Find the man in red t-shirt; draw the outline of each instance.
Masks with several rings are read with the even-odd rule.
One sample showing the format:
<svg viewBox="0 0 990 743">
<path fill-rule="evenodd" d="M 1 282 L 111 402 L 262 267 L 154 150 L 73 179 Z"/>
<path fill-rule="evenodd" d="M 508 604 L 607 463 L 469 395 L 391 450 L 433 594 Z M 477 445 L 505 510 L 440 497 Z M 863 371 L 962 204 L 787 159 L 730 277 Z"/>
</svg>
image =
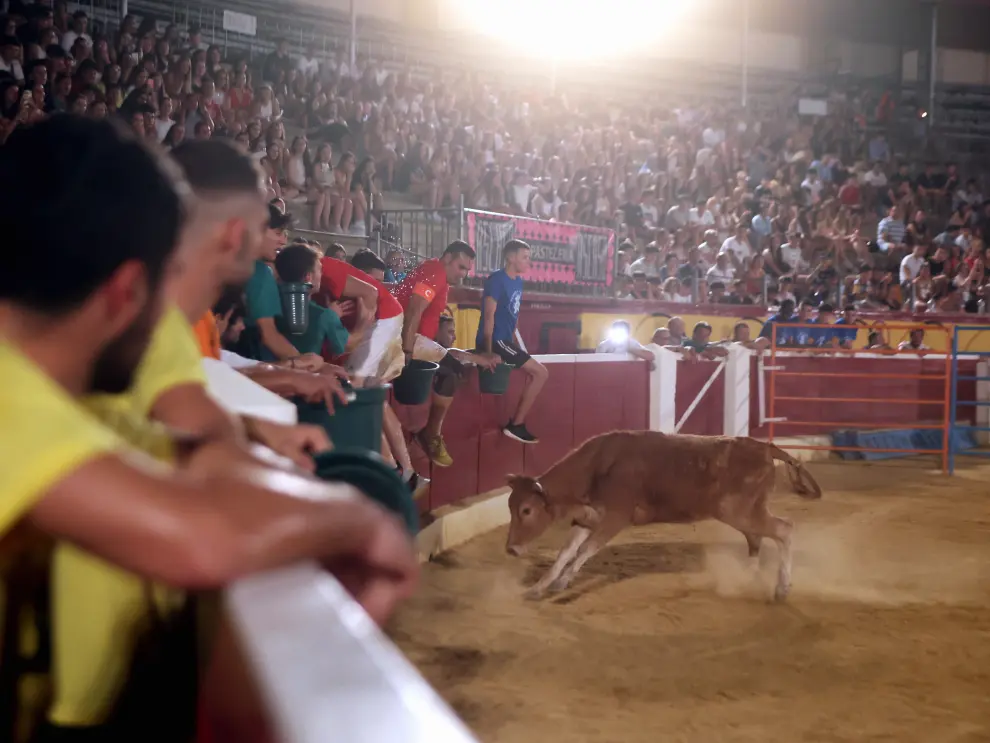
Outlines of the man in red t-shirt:
<svg viewBox="0 0 990 743">
<path fill-rule="evenodd" d="M 382 283 L 357 266 L 325 256 L 321 261 L 322 281 L 314 300 L 325 307 L 344 299 L 355 299 L 355 312 L 342 315 L 342 322 L 349 331 L 355 332 L 363 326 L 364 330 L 346 365 L 347 370 L 360 380 L 371 377 L 389 381 L 399 375 L 403 367 L 401 340 L 403 313 L 401 306 Z M 355 258 L 366 254 L 380 263 L 380 259 L 369 251 L 361 251 Z"/>
<path fill-rule="evenodd" d="M 349 329 L 352 324 L 361 325 L 360 312 L 369 313 L 370 321 L 345 366 L 359 387 L 368 378 L 389 381 L 399 376 L 404 366 L 401 341 L 403 321 L 402 307 L 381 281 L 385 268 L 384 262 L 370 250 L 364 249 L 355 254 L 350 263 L 328 257 L 321 259 L 322 276 L 320 288 L 316 295 L 317 302 L 328 306 L 343 299 L 355 299 L 355 311 L 342 313 L 341 322 Z M 413 466 L 399 420 L 386 402 L 383 412 L 383 439 L 382 454 L 387 460 L 396 463 L 401 476 L 416 497 L 430 481 L 418 475 Z"/>
<path fill-rule="evenodd" d="M 406 360 L 413 359 L 441 362 L 448 350 L 435 341 L 441 315 L 446 308 L 449 286 L 459 284 L 471 269 L 476 253 L 467 243 L 459 240 L 451 243 L 440 258 L 427 260 L 409 272 L 401 283 L 392 290 L 404 310 L 404 323 L 402 335 L 402 348 Z M 418 435 L 421 445 L 436 465 L 446 467 L 453 463 L 441 434 L 442 424 L 454 398 L 441 396 L 434 390 L 428 422 Z M 483 359 L 493 367 L 500 360 L 490 354 L 482 354 Z"/>
</svg>

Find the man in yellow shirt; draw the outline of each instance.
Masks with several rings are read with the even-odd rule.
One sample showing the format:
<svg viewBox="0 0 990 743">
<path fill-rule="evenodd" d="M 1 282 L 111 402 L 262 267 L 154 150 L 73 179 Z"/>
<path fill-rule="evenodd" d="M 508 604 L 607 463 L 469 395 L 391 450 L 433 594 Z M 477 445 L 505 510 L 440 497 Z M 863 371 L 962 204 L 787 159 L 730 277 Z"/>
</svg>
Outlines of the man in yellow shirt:
<svg viewBox="0 0 990 743">
<path fill-rule="evenodd" d="M 196 197 L 189 210 L 176 255 L 177 267 L 166 283 L 165 291 L 172 304 L 155 330 L 149 350 L 141 364 L 133 387 L 127 394 L 137 415 L 159 421 L 172 429 L 207 439 L 223 439 L 235 442 L 251 439 L 294 461 L 296 465 L 311 471 L 313 464 L 310 455 L 328 449 L 330 445 L 322 428 L 307 425 L 287 426 L 248 417 L 237 418 L 226 413 L 208 394 L 194 327 L 219 299 L 225 285 L 241 285 L 250 277 L 269 226 L 269 211 L 260 168 L 231 144 L 221 140 L 186 142 L 172 152 L 193 188 Z M 318 380 L 332 390 L 341 405 L 344 401 L 343 391 L 333 375 L 321 374 Z M 250 375 L 264 385 L 266 371 Z"/>
<path fill-rule="evenodd" d="M 212 446 L 201 446 L 180 471 L 145 458 L 79 404 L 79 398 L 92 393 L 118 394 L 129 388 L 165 303 L 161 282 L 170 269 L 189 189 L 173 166 L 109 123 L 73 117 L 58 117 L 18 130 L 0 151 L 0 179 L 17 185 L 0 200 L 0 222 L 5 232 L 0 293 L 0 533 L 25 524 L 148 581 L 183 589 L 216 588 L 246 574 L 304 559 L 319 558 L 331 566 L 347 561 L 346 585 L 379 622 L 411 591 L 417 569 L 409 541 L 398 523 L 350 487 L 318 485 L 248 467 L 235 478 L 214 465 Z M 75 712 L 105 711 L 113 700 L 88 699 Z M 292 497 L 291 487 L 314 496 L 307 499 Z M 97 719 L 67 721 L 85 725 Z"/>
</svg>

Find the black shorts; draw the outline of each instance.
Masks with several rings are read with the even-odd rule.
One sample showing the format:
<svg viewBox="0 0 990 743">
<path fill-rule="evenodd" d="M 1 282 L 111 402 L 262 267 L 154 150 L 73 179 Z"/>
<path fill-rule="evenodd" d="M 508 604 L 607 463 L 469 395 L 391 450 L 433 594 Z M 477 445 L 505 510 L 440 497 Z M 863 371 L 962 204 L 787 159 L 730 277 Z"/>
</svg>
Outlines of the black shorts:
<svg viewBox="0 0 990 743">
<path fill-rule="evenodd" d="M 500 341 L 494 341 L 492 347 L 493 352 L 500 356 L 504 363 L 514 368 L 521 368 L 532 357 L 512 342 Z"/>
<path fill-rule="evenodd" d="M 449 353 L 440 360 L 438 369 L 434 377 L 434 390 L 440 397 L 453 397 L 463 380 L 466 370 L 466 366 L 454 358 Z"/>
</svg>

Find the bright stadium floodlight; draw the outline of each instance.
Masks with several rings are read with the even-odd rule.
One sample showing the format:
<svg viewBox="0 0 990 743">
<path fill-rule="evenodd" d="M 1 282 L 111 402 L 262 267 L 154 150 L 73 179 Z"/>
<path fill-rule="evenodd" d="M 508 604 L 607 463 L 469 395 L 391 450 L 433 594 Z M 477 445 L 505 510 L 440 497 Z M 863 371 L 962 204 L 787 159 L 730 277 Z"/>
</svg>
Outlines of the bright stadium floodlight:
<svg viewBox="0 0 990 743">
<path fill-rule="evenodd" d="M 623 345 L 629 342 L 629 331 L 625 324 L 615 323 L 610 329 L 607 334 L 608 340 L 617 345 Z"/>
<path fill-rule="evenodd" d="M 532 55 L 560 59 L 588 59 L 628 53 L 661 40 L 692 3 L 688 0 L 549 0 L 445 0 L 444 10 L 456 17 L 462 27 L 473 28 L 496 39 L 509 43 Z"/>
</svg>

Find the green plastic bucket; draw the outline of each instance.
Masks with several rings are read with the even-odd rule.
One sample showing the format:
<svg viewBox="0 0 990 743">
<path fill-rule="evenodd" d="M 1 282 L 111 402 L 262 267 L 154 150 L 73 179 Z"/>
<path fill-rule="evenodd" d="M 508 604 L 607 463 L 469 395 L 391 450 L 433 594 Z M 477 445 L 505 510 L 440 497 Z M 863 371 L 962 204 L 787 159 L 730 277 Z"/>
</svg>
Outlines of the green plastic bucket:
<svg viewBox="0 0 990 743">
<path fill-rule="evenodd" d="M 512 368 L 509 364 L 500 364 L 495 367 L 494 371 L 489 371 L 485 369 L 479 369 L 478 379 L 480 392 L 486 394 L 502 395 L 508 390 Z"/>
<path fill-rule="evenodd" d="M 334 413 L 330 414 L 325 404 L 319 403 L 297 402 L 298 422 L 319 425 L 325 429 L 334 446 L 334 451 L 343 452 L 353 451 L 379 453 L 381 448 L 383 406 L 387 398 L 388 384 L 381 387 L 352 390 L 348 390 L 349 403 L 345 406 L 336 399 L 334 403 Z"/>
<path fill-rule="evenodd" d="M 392 382 L 393 386 L 395 399 L 398 403 L 409 406 L 423 404 L 429 399 L 434 377 L 439 367 L 437 363 L 412 359 L 404 369 L 401 375 Z"/>
<path fill-rule="evenodd" d="M 284 283 L 279 286 L 282 310 L 282 322 L 288 333 L 297 335 L 305 333 L 309 325 L 309 307 L 312 285 L 308 283 Z"/>
<path fill-rule="evenodd" d="M 334 451 L 315 456 L 316 474 L 321 480 L 328 482 L 343 482 L 358 488 L 367 496 L 398 516 L 405 524 L 411 535 L 418 533 L 418 511 L 409 489 L 395 471 L 377 454 L 365 452 L 342 452 Z"/>
</svg>

